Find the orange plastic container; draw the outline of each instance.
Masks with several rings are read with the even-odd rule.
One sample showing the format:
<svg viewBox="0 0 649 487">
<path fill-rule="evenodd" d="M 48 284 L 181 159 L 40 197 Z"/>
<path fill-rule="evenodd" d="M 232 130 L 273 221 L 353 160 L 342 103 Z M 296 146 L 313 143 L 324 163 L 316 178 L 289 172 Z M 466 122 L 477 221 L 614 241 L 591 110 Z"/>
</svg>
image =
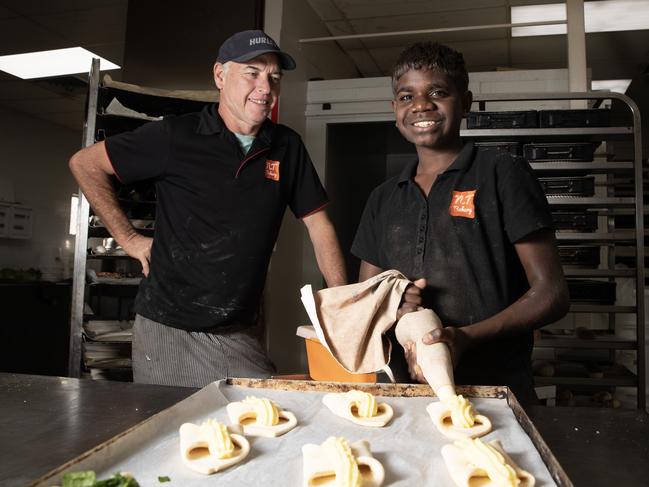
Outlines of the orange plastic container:
<svg viewBox="0 0 649 487">
<path fill-rule="evenodd" d="M 320 343 L 311 327 L 302 326 L 298 328 L 298 335 L 305 339 L 308 365 L 309 375 L 313 380 L 320 381 L 349 382 L 368 382 L 375 383 L 377 378 L 376 373 L 364 374 L 354 374 L 347 371 L 338 363 L 327 349 Z M 312 334 L 314 336 L 307 336 Z"/>
</svg>

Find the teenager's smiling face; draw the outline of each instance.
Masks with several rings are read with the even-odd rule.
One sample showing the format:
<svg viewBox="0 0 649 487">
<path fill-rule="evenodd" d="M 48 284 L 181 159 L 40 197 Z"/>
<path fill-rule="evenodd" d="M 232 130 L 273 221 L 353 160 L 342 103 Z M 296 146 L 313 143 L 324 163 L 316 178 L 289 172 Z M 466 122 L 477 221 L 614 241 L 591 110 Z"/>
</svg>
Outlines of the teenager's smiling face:
<svg viewBox="0 0 649 487">
<path fill-rule="evenodd" d="M 453 81 L 445 74 L 437 70 L 421 69 L 410 69 L 403 74 L 396 83 L 394 100 L 392 104 L 396 119 L 396 125 L 403 137 L 416 146 L 442 150 L 451 148 L 459 144 L 459 131 L 462 118 L 469 110 L 472 97 L 470 92 L 461 93 Z"/>
</svg>

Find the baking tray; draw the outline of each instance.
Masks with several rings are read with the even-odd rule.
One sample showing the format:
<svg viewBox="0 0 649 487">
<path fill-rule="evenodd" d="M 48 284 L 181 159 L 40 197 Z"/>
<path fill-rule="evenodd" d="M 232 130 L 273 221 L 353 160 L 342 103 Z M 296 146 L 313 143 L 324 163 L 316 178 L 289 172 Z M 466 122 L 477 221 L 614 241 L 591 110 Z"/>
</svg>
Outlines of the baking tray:
<svg viewBox="0 0 649 487">
<path fill-rule="evenodd" d="M 536 110 L 527 110 L 525 111 L 484 112 L 469 112 L 467 119 L 467 129 L 473 129 L 528 128 L 534 128 L 538 127 L 538 115 Z"/>
<path fill-rule="evenodd" d="M 70 471 L 95 470 L 99 478 L 105 478 L 116 472 L 125 471 L 131 472 L 142 486 L 159 485 L 158 476 L 169 476 L 171 481 L 164 486 L 203 486 L 207 485 L 258 486 L 262 480 L 264 486 L 302 486 L 302 445 L 306 443 L 322 443 L 329 435 L 344 436 L 351 442 L 363 439 L 369 440 L 374 456 L 384 465 L 386 473 L 384 486 L 453 485 L 440 452 L 441 446 L 451 442 L 436 430 L 425 409 L 434 393 L 428 385 L 340 383 L 267 379 L 227 379 L 210 384 L 186 399 L 121 433 L 50 472 L 30 485 L 34 487 L 49 487 L 60 483 L 63 473 Z M 240 465 L 209 476 L 200 475 L 186 468 L 180 460 L 178 427 L 185 422 L 199 423 L 209 417 L 228 423 L 225 406 L 228 402 L 240 400 L 249 395 L 270 398 L 298 416 L 298 427 L 280 438 L 247 437 L 251 443 L 251 453 Z M 457 392 L 471 398 L 478 411 L 490 417 L 495 429 L 483 439 L 500 439 L 507 451 L 521 467 L 531 472 L 537 479 L 536 485 L 567 487 L 573 485 L 512 393 L 506 387 L 476 386 L 457 386 Z M 393 407 L 395 416 L 386 428 L 369 428 L 360 426 L 333 415 L 320 401 L 326 392 L 344 392 L 351 389 L 359 389 L 372 393 Z"/>
<path fill-rule="evenodd" d="M 599 144 L 588 142 L 552 142 L 550 143 L 535 143 L 525 144 L 523 147 L 524 158 L 529 161 L 538 162 L 558 161 L 587 162 L 593 161 L 595 150 Z"/>
<path fill-rule="evenodd" d="M 540 184 L 546 195 L 554 195 L 584 197 L 594 196 L 595 190 L 595 180 L 594 176 L 577 176 L 575 177 L 565 176 L 563 177 L 544 177 L 538 178 Z"/>
</svg>

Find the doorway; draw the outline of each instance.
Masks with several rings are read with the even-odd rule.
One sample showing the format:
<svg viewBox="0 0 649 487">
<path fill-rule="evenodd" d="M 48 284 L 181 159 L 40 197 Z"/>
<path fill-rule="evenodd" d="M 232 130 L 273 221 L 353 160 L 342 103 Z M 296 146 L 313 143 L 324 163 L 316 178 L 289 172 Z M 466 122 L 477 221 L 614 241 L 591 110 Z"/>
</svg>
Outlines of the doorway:
<svg viewBox="0 0 649 487">
<path fill-rule="evenodd" d="M 345 260 L 349 282 L 357 282 L 360 261 L 350 251 L 365 204 L 373 189 L 388 179 L 399 174 L 404 164 L 413 159 L 416 153 L 413 145 L 403 139 L 392 121 L 379 121 L 375 122 L 328 123 L 326 133 L 326 172 L 325 183 L 331 203 L 327 209 L 336 229 Z"/>
</svg>

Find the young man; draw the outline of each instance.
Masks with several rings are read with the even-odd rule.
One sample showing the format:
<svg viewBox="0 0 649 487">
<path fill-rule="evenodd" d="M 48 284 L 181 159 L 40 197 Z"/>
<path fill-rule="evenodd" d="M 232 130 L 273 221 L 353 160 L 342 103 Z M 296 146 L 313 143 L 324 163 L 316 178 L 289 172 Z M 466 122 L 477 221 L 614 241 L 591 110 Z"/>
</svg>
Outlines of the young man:
<svg viewBox="0 0 649 487">
<path fill-rule="evenodd" d="M 560 319 L 568 310 L 568 293 L 558 256 L 547 200 L 528 164 L 502 151 L 481 151 L 460 139 L 460 122 L 470 109 L 473 95 L 468 90 L 468 74 L 461 54 L 446 46 L 434 43 L 416 43 L 401 53 L 393 73 L 394 110 L 397 128 L 404 137 L 415 145 L 418 158 L 403 169 L 400 175 L 387 181 L 373 191 L 366 206 L 351 251 L 362 260 L 359 280 L 364 280 L 388 269 L 397 269 L 416 283 L 406 292 L 400 313 L 411 311 L 419 305 L 433 309 L 440 317 L 446 328 L 424 338 L 424 343 L 444 342 L 449 346 L 455 366 L 456 381 L 461 384 L 509 385 L 523 402 L 532 403 L 535 398 L 530 360 L 533 329 Z M 412 348 L 406 351 L 412 375 L 415 371 Z"/>
<path fill-rule="evenodd" d="M 295 132 L 268 119 L 280 93 L 282 70 L 294 69 L 295 61 L 261 30 L 237 32 L 220 47 L 213 78 L 220 93 L 220 103 L 196 113 L 149 123 L 134 131 L 114 136 L 76 153 L 69 166 L 90 203 L 124 251 L 141 262 L 144 276 L 136 301 L 133 347 L 134 380 L 140 382 L 199 387 L 225 376 L 266 377 L 274 370 L 255 331 L 259 304 L 274 243 L 287 205 L 304 222 L 312 242 L 320 268 L 329 286 L 346 284 L 344 265 L 334 229 L 323 208 L 328 200 L 302 141 Z M 110 179 L 113 174 L 125 185 L 143 179 L 156 180 L 157 207 L 155 236 L 152 240 L 137 233 L 118 204 Z"/>
</svg>

